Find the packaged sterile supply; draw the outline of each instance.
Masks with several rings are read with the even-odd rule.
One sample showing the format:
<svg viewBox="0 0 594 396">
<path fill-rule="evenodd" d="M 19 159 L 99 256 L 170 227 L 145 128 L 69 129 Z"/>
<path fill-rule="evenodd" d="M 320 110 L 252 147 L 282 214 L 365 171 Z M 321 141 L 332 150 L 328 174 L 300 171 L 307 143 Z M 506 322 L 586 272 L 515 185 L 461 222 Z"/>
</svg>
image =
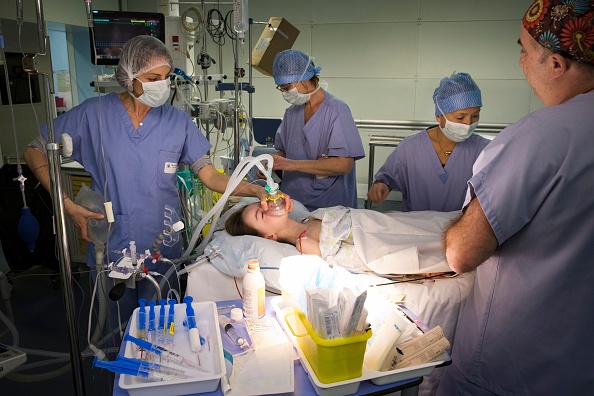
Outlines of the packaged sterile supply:
<svg viewBox="0 0 594 396">
<path fill-rule="evenodd" d="M 263 275 L 261 274 L 258 260 L 254 259 L 248 261 L 248 270 L 242 281 L 243 291 L 243 306 L 244 316 L 247 318 L 260 318 L 264 316 L 265 312 L 265 281 Z"/>
<path fill-rule="evenodd" d="M 368 341 L 368 345 L 364 360 L 365 366 L 371 370 L 380 370 L 390 351 L 399 338 L 405 331 L 409 324 L 414 325 L 409 322 L 400 314 L 395 309 L 389 308 L 382 311 L 380 322 L 371 323 L 374 330 L 374 336 Z"/>
</svg>

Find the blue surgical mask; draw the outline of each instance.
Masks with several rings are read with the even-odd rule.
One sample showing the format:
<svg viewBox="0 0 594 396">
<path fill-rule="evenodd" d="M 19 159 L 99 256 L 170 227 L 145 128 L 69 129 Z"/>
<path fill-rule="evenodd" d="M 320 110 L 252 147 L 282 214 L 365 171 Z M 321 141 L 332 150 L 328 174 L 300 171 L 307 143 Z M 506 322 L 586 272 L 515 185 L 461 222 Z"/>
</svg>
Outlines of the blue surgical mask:
<svg viewBox="0 0 594 396">
<path fill-rule="evenodd" d="M 142 103 L 148 106 L 153 107 L 158 107 L 164 104 L 168 101 L 170 93 L 170 82 L 168 77 L 164 80 L 157 81 L 151 82 L 144 82 L 137 80 L 142 84 L 143 92 L 137 99 Z"/>
</svg>

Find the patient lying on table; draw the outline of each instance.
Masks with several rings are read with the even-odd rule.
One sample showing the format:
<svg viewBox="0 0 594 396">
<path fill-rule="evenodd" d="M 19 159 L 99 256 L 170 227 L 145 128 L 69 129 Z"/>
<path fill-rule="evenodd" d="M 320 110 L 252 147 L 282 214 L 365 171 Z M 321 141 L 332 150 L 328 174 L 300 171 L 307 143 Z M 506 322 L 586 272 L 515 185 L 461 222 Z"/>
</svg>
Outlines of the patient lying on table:
<svg viewBox="0 0 594 396">
<path fill-rule="evenodd" d="M 341 206 L 318 209 L 301 221 L 295 221 L 286 214 L 274 216 L 263 211 L 257 202 L 236 210 L 225 223 L 225 230 L 232 236 L 253 235 L 293 245 L 303 254 L 314 254 L 320 256 L 330 264 L 341 266 L 355 273 L 372 271 L 380 275 L 446 272 L 451 271 L 445 260 L 441 246 L 441 233 L 446 224 L 459 215 L 459 211 L 445 213 L 432 211 L 414 212 L 397 212 L 383 213 L 370 210 L 346 208 Z"/>
</svg>

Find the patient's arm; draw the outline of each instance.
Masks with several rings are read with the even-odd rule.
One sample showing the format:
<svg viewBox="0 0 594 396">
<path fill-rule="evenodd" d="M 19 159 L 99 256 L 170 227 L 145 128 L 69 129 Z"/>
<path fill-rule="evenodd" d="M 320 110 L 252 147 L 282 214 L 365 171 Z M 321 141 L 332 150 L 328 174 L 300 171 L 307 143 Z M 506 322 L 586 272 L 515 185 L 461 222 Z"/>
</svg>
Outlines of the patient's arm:
<svg viewBox="0 0 594 396">
<path fill-rule="evenodd" d="M 465 213 L 455 222 L 451 224 L 445 232 L 445 246 L 447 262 L 452 269 L 458 273 L 472 271 L 490 257 L 498 246 L 498 242 L 489 222 L 485 215 L 481 206 L 477 198 L 475 196 L 467 207 Z"/>
</svg>

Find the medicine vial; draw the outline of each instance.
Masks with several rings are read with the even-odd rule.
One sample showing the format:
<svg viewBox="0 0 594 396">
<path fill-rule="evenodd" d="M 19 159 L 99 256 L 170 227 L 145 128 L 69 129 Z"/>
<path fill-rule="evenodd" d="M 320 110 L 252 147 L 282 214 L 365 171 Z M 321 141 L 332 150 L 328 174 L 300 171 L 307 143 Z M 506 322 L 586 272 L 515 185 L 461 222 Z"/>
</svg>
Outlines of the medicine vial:
<svg viewBox="0 0 594 396">
<path fill-rule="evenodd" d="M 248 267 L 247 272 L 242 281 L 243 295 L 243 310 L 245 318 L 260 318 L 264 316 L 265 312 L 265 280 L 260 270 L 259 263 L 257 259 L 248 260 Z"/>
</svg>

